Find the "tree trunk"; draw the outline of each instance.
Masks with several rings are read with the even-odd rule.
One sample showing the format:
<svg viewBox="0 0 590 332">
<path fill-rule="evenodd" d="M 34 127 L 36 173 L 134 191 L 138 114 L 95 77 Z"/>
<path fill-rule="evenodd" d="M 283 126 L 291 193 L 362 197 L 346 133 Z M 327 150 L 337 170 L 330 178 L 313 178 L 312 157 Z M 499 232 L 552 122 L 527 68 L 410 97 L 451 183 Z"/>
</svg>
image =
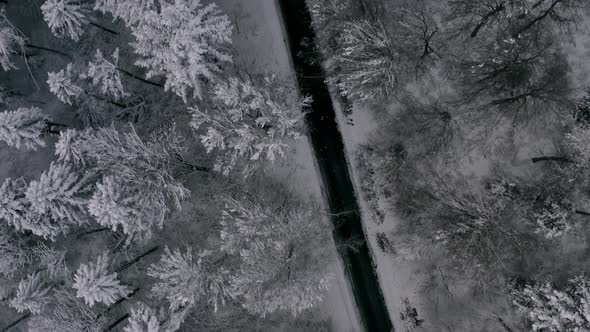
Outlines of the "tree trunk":
<svg viewBox="0 0 590 332">
<path fill-rule="evenodd" d="M 72 57 L 72 56 L 66 53 L 62 52 L 58 50 L 48 48 L 31 44 L 26 44 L 25 46 L 29 48 L 37 49 L 53 53 L 67 58 L 70 60 L 74 59 Z"/>
<path fill-rule="evenodd" d="M 497 317 L 497 319 L 500 324 L 504 329 L 507 332 L 513 332 L 513 331 L 501 317 Z"/>
<path fill-rule="evenodd" d="M 2 329 L 0 332 L 5 332 L 17 325 L 23 321 L 27 319 L 31 316 L 31 313 L 27 313 L 19 318 L 15 321 Z"/>
<path fill-rule="evenodd" d="M 535 24 L 544 19 L 551 13 L 558 4 L 562 2 L 562 0 L 555 0 L 549 8 L 541 15 L 537 17 L 513 34 L 513 37 L 517 37 L 522 33 L 534 26 Z"/>
<path fill-rule="evenodd" d="M 127 296 L 120 299 L 111 305 L 106 309 L 99 314 L 97 315 L 95 320 L 97 320 L 104 316 L 118 305 L 127 300 L 131 297 L 135 295 L 141 288 L 139 287 L 137 287 L 128 295 Z"/>
<path fill-rule="evenodd" d="M 133 265 L 139 261 L 144 257 L 158 250 L 159 248 L 159 246 L 155 246 L 142 254 L 138 256 L 134 259 L 130 261 L 118 268 L 115 272 L 119 273 L 123 271 Z"/>
<path fill-rule="evenodd" d="M 573 160 L 570 159 L 564 156 L 543 156 L 539 157 L 536 157 L 531 159 L 533 163 L 535 163 L 543 161 L 553 161 L 563 163 L 573 163 Z"/>
<path fill-rule="evenodd" d="M 124 321 L 130 316 L 128 315 L 130 314 L 126 313 L 114 322 L 107 327 L 103 332 L 107 332 L 111 330 Z"/>
<path fill-rule="evenodd" d="M 128 71 L 121 68 L 117 68 L 117 70 L 130 77 L 145 83 L 148 84 L 161 88 L 164 88 L 164 85 L 151 81 L 144 79 Z"/>
<path fill-rule="evenodd" d="M 499 13 L 505 9 L 504 4 L 501 4 L 493 10 L 488 13 L 482 18 L 480 22 L 474 29 L 470 35 L 471 39 L 472 38 L 476 37 L 479 32 L 487 22 L 488 20 Z"/>
<path fill-rule="evenodd" d="M 90 21 L 89 24 L 97 28 L 114 35 L 117 36 L 120 34 L 118 32 L 100 25 L 97 23 Z"/>
<path fill-rule="evenodd" d="M 76 239 L 79 239 L 84 236 L 91 234 L 105 231 L 110 230 L 112 229 L 108 227 L 102 227 L 104 228 L 100 228 L 84 232 L 76 236 Z"/>
</svg>

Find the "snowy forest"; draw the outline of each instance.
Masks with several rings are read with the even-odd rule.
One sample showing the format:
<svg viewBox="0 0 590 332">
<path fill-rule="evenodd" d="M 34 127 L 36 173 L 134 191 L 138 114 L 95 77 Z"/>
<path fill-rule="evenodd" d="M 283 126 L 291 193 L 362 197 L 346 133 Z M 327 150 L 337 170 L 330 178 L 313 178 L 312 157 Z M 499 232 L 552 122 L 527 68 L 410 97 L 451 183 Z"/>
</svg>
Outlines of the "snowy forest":
<svg viewBox="0 0 590 332">
<path fill-rule="evenodd" d="M 590 67 L 590 2 L 577 0 L 0 0 L 0 326 L 1 332 L 348 331 L 590 331 Z"/>
</svg>

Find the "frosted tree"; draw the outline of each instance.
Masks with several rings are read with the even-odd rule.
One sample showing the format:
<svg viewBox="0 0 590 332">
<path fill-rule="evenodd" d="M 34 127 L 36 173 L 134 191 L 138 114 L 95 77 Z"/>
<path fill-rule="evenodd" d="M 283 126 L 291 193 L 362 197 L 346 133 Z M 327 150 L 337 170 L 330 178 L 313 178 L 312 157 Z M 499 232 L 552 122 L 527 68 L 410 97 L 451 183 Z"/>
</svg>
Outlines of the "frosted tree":
<svg viewBox="0 0 590 332">
<path fill-rule="evenodd" d="M 223 243 L 222 250 L 231 255 L 239 255 L 239 261 L 236 271 L 232 271 L 231 282 L 232 288 L 240 299 L 244 308 L 253 313 L 264 315 L 278 311 L 286 311 L 296 315 L 305 310 L 312 308 L 322 301 L 333 277 L 328 269 L 330 248 L 329 231 L 318 216 L 313 216 L 311 210 L 297 204 L 291 206 L 275 201 L 256 201 L 249 199 L 238 200 L 228 197 L 223 214 L 221 236 Z"/>
<path fill-rule="evenodd" d="M 121 179 L 110 176 L 106 176 L 97 186 L 96 190 L 88 206 L 89 211 L 96 219 L 98 223 L 116 230 L 120 227 L 124 233 L 135 240 L 144 241 L 151 237 L 153 227 L 162 228 L 165 215 L 168 210 L 166 204 L 166 200 L 161 190 L 151 190 L 146 187 L 136 185 L 132 186 Z"/>
<path fill-rule="evenodd" d="M 21 313 L 27 310 L 34 314 L 38 314 L 51 300 L 50 292 L 52 287 L 45 282 L 40 273 L 35 273 L 28 276 L 27 278 L 20 281 L 18 286 L 16 295 L 9 303 L 10 307 L 14 308 Z"/>
<path fill-rule="evenodd" d="M 99 87 L 102 94 L 113 97 L 116 100 L 120 100 L 130 95 L 125 92 L 121 80 L 120 73 L 118 69 L 119 53 L 119 49 L 117 48 L 112 55 L 112 61 L 107 60 L 104 56 L 101 50 L 97 50 L 93 61 L 89 62 L 88 67 L 88 72 L 81 76 L 84 78 L 90 78 L 94 86 Z"/>
<path fill-rule="evenodd" d="M 0 218 L 4 222 L 18 230 L 23 229 L 27 222 L 26 219 L 26 215 L 28 207 L 25 197 L 25 193 L 27 185 L 23 178 L 16 179 L 6 178 L 0 188 Z"/>
<path fill-rule="evenodd" d="M 49 119 L 38 107 L 31 107 L 29 108 L 22 108 L 12 111 L 5 111 L 0 113 L 0 140 L 4 141 L 10 146 L 35 150 L 39 147 L 44 147 L 45 143 L 42 138 L 47 129 L 47 122 Z"/>
<path fill-rule="evenodd" d="M 88 170 L 94 174 L 102 175 L 103 179 L 89 203 L 89 211 L 101 224 L 115 228 L 121 226 L 127 234 L 146 240 L 151 234 L 150 228 L 153 226 L 162 227 L 165 215 L 169 210 L 168 206 L 173 205 L 180 210 L 180 202 L 191 193 L 171 175 L 176 160 L 181 159 L 182 138 L 176 134 L 174 128 L 156 133 L 146 140 L 141 139 L 133 127 L 123 130 L 118 130 L 113 127 L 78 132 L 70 131 L 61 136 L 56 148 L 56 153 L 62 161 L 70 160 L 75 163 L 84 164 Z"/>
<path fill-rule="evenodd" d="M 100 332 L 104 331 L 108 323 L 108 316 L 104 315 L 97 317 L 96 313 L 80 299 L 76 297 L 76 292 L 70 286 L 56 286 L 51 301 L 41 314 L 35 315 L 28 320 L 28 327 L 30 332 Z"/>
<path fill-rule="evenodd" d="M 0 11 L 0 65 L 4 71 L 17 68 L 10 58 L 13 54 L 24 54 L 24 50 L 26 39 L 21 32 L 16 29 L 8 20 L 3 8 Z"/>
<path fill-rule="evenodd" d="M 52 32 L 54 34 L 59 37 L 67 36 L 75 41 L 78 41 L 83 32 L 83 28 L 88 22 L 85 14 L 87 10 L 79 1 L 73 0 L 46 0 L 44 4 L 41 7 L 44 18 Z"/>
<path fill-rule="evenodd" d="M 231 42 L 232 28 L 229 18 L 221 13 L 216 4 L 203 5 L 200 0 L 177 0 L 169 2 L 160 2 L 161 7 L 159 12 L 152 10 L 144 12 L 140 24 L 132 26 L 132 32 L 136 40 L 132 44 L 139 57 L 135 64 L 146 69 L 148 78 L 162 75 L 166 77 L 165 88 L 180 96 L 186 103 L 191 96 L 201 98 L 203 81 L 213 79 L 220 70 L 219 63 L 231 62 L 231 56 L 225 52 L 224 47 Z"/>
<path fill-rule="evenodd" d="M 106 251 L 94 262 L 90 262 L 86 264 L 81 264 L 74 277 L 73 287 L 77 292 L 76 296 L 84 299 L 87 304 L 92 307 L 96 303 L 103 303 L 107 305 L 115 303 L 119 298 L 127 296 L 131 291 L 129 287 L 120 283 L 117 277 L 117 273 L 109 271 L 110 263 L 110 259 Z"/>
<path fill-rule="evenodd" d="M 238 165 L 243 166 L 243 173 L 248 176 L 262 159 L 273 162 L 278 159 L 284 158 L 292 140 L 302 138 L 302 123 L 305 109 L 310 106 L 310 98 L 300 99 L 285 86 L 268 76 L 259 87 L 251 81 L 244 81 L 237 78 L 232 78 L 228 81 L 219 83 L 214 86 L 212 100 L 214 105 L 210 111 L 202 111 L 197 107 L 190 108 L 192 115 L 192 120 L 190 124 L 195 130 L 206 129 L 205 133 L 199 135 L 200 142 L 206 147 L 208 152 L 219 151 L 219 155 L 215 164 L 215 170 L 222 172 L 226 175 Z"/>
<path fill-rule="evenodd" d="M 161 257 L 159 262 L 151 265 L 148 271 L 148 275 L 157 279 L 152 290 L 156 295 L 167 300 L 170 304 L 170 310 L 175 311 L 186 306 L 191 307 L 200 301 L 211 304 L 217 309 L 219 305 L 224 304 L 227 299 L 233 298 L 233 294 L 229 286 L 229 271 L 219 263 L 224 259 L 222 258 L 215 260 L 210 251 L 202 251 L 193 257 L 192 247 L 188 246 L 184 253 L 179 249 L 171 251 L 166 246 L 165 253 Z"/>
<path fill-rule="evenodd" d="M 58 72 L 49 72 L 47 82 L 49 86 L 51 92 L 55 94 L 61 101 L 71 106 L 73 102 L 85 92 L 80 86 L 75 83 L 75 80 L 77 75 L 75 72 L 75 68 L 73 64 L 69 63 L 65 69 L 63 69 Z"/>
<path fill-rule="evenodd" d="M 402 71 L 399 65 L 399 55 L 394 47 L 393 43 L 383 25 L 379 22 L 373 22 L 362 20 L 348 23 L 343 27 L 342 44 L 342 52 L 335 57 L 333 82 L 338 86 L 341 93 L 355 102 L 374 101 L 387 97 L 398 84 Z"/>
<path fill-rule="evenodd" d="M 139 23 L 147 12 L 156 9 L 156 0 L 96 0 L 94 9 L 104 13 L 112 14 L 114 18 L 123 20 L 129 27 Z"/>
<path fill-rule="evenodd" d="M 31 211 L 40 215 L 46 215 L 56 222 L 60 224 L 64 232 L 72 225 L 85 225 L 88 221 L 88 215 L 86 211 L 87 201 L 85 195 L 90 189 L 87 179 L 74 172 L 71 167 L 65 164 L 61 163 L 52 162 L 48 170 L 42 173 L 39 179 L 30 182 L 25 194 L 27 200 L 31 205 Z"/>
<path fill-rule="evenodd" d="M 581 275 L 569 280 L 567 285 L 563 288 L 557 288 L 549 281 L 524 285 L 523 287 L 515 287 L 511 292 L 514 305 L 527 317 L 531 324 L 532 331 L 549 331 L 553 332 L 566 331 L 586 331 L 590 329 L 590 281 L 587 276 Z"/>
<path fill-rule="evenodd" d="M 539 232 L 543 234 L 547 238 L 555 238 L 560 236 L 572 229 L 572 222 L 569 220 L 574 210 L 573 204 L 567 200 L 556 201 L 547 199 L 540 208 L 533 212 L 533 218 L 539 228 Z"/>
<path fill-rule="evenodd" d="M 134 306 L 131 310 L 130 316 L 128 320 L 128 325 L 124 329 L 125 332 L 165 332 L 160 329 L 160 321 L 156 312 L 151 308 L 143 303 L 140 302 Z"/>
<path fill-rule="evenodd" d="M 6 227 L 0 227 L 0 278 L 10 279 L 19 274 L 27 265 L 31 263 L 33 259 L 33 255 L 22 240 L 11 230 Z M 0 295 L 0 299 L 4 296 Z"/>
</svg>

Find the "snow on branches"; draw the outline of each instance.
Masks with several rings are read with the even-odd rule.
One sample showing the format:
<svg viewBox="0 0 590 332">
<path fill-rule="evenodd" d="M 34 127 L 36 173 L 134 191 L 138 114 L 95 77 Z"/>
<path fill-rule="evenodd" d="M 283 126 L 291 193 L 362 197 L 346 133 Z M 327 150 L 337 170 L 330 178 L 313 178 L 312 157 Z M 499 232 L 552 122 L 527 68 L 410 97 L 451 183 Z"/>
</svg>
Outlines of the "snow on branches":
<svg viewBox="0 0 590 332">
<path fill-rule="evenodd" d="M 379 22 L 374 23 L 366 20 L 361 20 L 348 23 L 344 27 L 342 39 L 343 49 L 342 53 L 336 57 L 334 66 L 335 72 L 334 82 L 339 88 L 342 94 L 355 102 L 374 101 L 389 95 L 398 83 L 400 72 L 398 55 L 395 50 L 384 26 Z"/>
<path fill-rule="evenodd" d="M 14 54 L 24 53 L 25 42 L 27 41 L 23 34 L 14 27 L 7 18 L 3 8 L 0 12 L 0 66 L 5 71 L 18 68 L 10 60 L 10 56 Z"/>
<path fill-rule="evenodd" d="M 97 262 L 90 262 L 87 264 L 81 264 L 74 277 L 74 282 L 73 286 L 77 291 L 77 297 L 83 298 L 88 305 L 92 307 L 96 303 L 103 303 L 107 305 L 115 303 L 119 298 L 127 296 L 131 292 L 130 288 L 120 283 L 117 277 L 117 272 L 109 272 L 110 258 L 106 252 L 97 258 Z"/>
<path fill-rule="evenodd" d="M 58 72 L 48 72 L 48 78 L 47 82 L 49 86 L 51 92 L 55 94 L 61 101 L 68 105 L 72 105 L 73 101 L 83 94 L 84 92 L 82 88 L 74 83 L 76 78 L 75 69 L 73 64 L 69 63 L 66 68 L 61 70 Z"/>
<path fill-rule="evenodd" d="M 302 122 L 305 108 L 310 107 L 310 98 L 299 99 L 295 94 L 289 92 L 288 87 L 280 84 L 270 77 L 265 78 L 261 85 L 257 86 L 251 81 L 244 81 L 234 77 L 228 81 L 216 84 L 213 90 L 213 110 L 202 112 L 198 107 L 191 107 L 192 119 L 190 125 L 196 130 L 204 127 L 207 131 L 199 136 L 201 143 L 206 147 L 208 152 L 216 150 L 220 151 L 215 166 L 215 170 L 227 175 L 238 165 L 244 165 L 243 174 L 249 175 L 254 171 L 256 163 L 261 160 L 267 160 L 273 162 L 278 159 L 284 158 L 289 147 L 289 140 L 302 138 Z"/>
<path fill-rule="evenodd" d="M 0 189 L 0 218 L 9 225 L 19 230 L 26 228 L 27 223 L 26 216 L 28 208 L 24 193 L 25 192 L 27 185 L 23 178 L 16 179 L 6 178 Z"/>
<path fill-rule="evenodd" d="M 35 150 L 46 145 L 42 138 L 44 132 L 47 128 L 47 122 L 49 119 L 38 107 L 31 107 L 29 108 L 20 108 L 14 111 L 5 111 L 0 113 L 0 140 L 6 142 L 9 146 L 13 146 L 19 149 L 22 147 L 28 149 Z"/>
<path fill-rule="evenodd" d="M 567 285 L 561 289 L 557 288 L 549 281 L 524 285 L 524 287 L 515 287 L 511 290 L 511 294 L 514 304 L 521 312 L 525 314 L 532 324 L 532 331 L 548 331 L 552 332 L 567 331 L 586 331 L 590 330 L 590 281 L 586 275 L 580 275 L 569 280 Z"/>
<path fill-rule="evenodd" d="M 128 325 L 124 329 L 125 332 L 160 332 L 160 322 L 158 316 L 154 310 L 145 304 L 140 302 L 134 306 L 131 310 L 130 316 L 128 320 Z"/>
<path fill-rule="evenodd" d="M 82 78 L 90 78 L 94 86 L 99 87 L 102 94 L 113 97 L 116 100 L 120 100 L 130 95 L 126 91 L 125 93 L 118 68 L 119 56 L 119 49 L 117 48 L 112 55 L 112 62 L 105 58 L 101 50 L 97 49 L 94 59 L 95 60 L 88 63 L 88 72 L 82 75 Z"/>
<path fill-rule="evenodd" d="M 184 253 L 179 249 L 172 251 L 167 247 L 159 262 L 151 265 L 147 274 L 157 280 L 152 290 L 156 295 L 167 300 L 170 304 L 170 310 L 175 311 L 186 306 L 191 307 L 201 300 L 206 303 L 211 304 L 216 309 L 228 299 L 235 298 L 229 284 L 229 271 L 218 263 L 224 258 L 213 259 L 210 251 L 200 251 L 194 258 L 191 246 L 187 246 Z"/>
<path fill-rule="evenodd" d="M 104 13 L 110 13 L 114 18 L 123 20 L 128 26 L 131 26 L 138 23 L 142 19 L 146 12 L 156 9 L 156 0 L 96 0 L 94 9 Z"/>
<path fill-rule="evenodd" d="M 83 26 L 87 23 L 87 19 L 85 15 L 86 8 L 76 0 L 46 0 L 44 4 L 41 7 L 44 18 L 54 35 L 61 37 L 67 36 L 75 41 L 78 41 L 83 32 Z"/>
<path fill-rule="evenodd" d="M 114 228 L 121 227 L 126 234 L 144 241 L 149 238 L 153 227 L 162 227 L 170 203 L 180 210 L 180 202 L 191 193 L 172 176 L 172 164 L 182 150 L 181 144 L 182 138 L 176 134 L 174 128 L 154 134 L 146 140 L 140 138 L 134 128 L 130 126 L 127 130 L 119 130 L 114 127 L 76 131 L 69 130 L 61 134 L 60 139 L 56 146 L 56 153 L 61 161 L 85 166 L 88 171 L 102 177 L 88 206 L 90 212 L 100 224 Z"/>
<path fill-rule="evenodd" d="M 34 314 L 40 313 L 44 306 L 46 306 L 51 300 L 49 293 L 51 290 L 51 286 L 44 281 L 40 273 L 34 273 L 19 282 L 16 295 L 9 303 L 10 307 L 14 308 L 21 313 L 27 310 Z"/>
<path fill-rule="evenodd" d="M 231 284 L 235 294 L 241 298 L 243 307 L 249 311 L 263 316 L 281 310 L 287 311 L 295 315 L 313 307 L 321 302 L 332 280 L 332 276 L 327 269 L 327 247 L 330 243 L 328 230 L 319 218 L 313 216 L 311 211 L 301 206 L 285 207 L 247 199 L 239 200 L 228 197 L 223 214 L 221 236 L 224 244 L 221 249 L 228 254 L 239 255 L 237 270 L 232 272 Z"/>
<path fill-rule="evenodd" d="M 87 199 L 83 196 L 90 190 L 87 178 L 76 173 L 72 168 L 65 164 L 52 162 L 48 170 L 42 173 L 39 179 L 30 182 L 25 194 L 27 199 L 31 205 L 30 209 L 35 213 L 48 216 L 52 220 L 60 224 L 64 231 L 68 229 L 70 225 L 85 225 L 88 221 L 86 209 Z"/>
<path fill-rule="evenodd" d="M 146 11 L 141 18 L 141 24 L 131 26 L 132 32 L 136 40 L 132 44 L 140 58 L 136 61 L 136 65 L 147 69 L 148 78 L 162 75 L 166 77 L 165 89 L 179 95 L 186 103 L 191 96 L 202 98 L 202 85 L 204 80 L 211 80 L 220 70 L 220 62 L 231 62 L 231 57 L 223 48 L 231 42 L 232 26 L 228 17 L 222 13 L 214 3 L 203 5 L 200 0 L 176 0 L 169 2 L 160 2 L 161 8 L 159 12 L 152 10 Z"/>
</svg>

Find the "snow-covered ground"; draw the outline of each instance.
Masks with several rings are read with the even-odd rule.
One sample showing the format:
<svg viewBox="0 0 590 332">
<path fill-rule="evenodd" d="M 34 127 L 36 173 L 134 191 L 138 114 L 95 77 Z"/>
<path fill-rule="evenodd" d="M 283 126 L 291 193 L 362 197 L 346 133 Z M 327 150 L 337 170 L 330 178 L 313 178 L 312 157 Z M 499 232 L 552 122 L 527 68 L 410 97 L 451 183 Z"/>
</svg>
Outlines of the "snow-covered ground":
<svg viewBox="0 0 590 332">
<path fill-rule="evenodd" d="M 270 74 L 275 73 L 294 82 L 294 73 L 286 42 L 279 8 L 276 0 L 217 0 L 218 4 L 230 17 L 237 24 L 232 47 L 235 49 L 234 61 L 239 68 L 246 70 L 253 74 Z M 320 179 L 309 140 L 305 139 L 296 143 L 293 155 L 285 162 L 277 166 L 273 173 L 303 197 L 311 201 L 324 203 Z M 318 313 L 324 318 L 329 319 L 333 331 L 361 331 L 357 311 L 348 282 L 345 277 L 343 267 L 339 260 L 333 268 L 335 281 L 329 292 Z"/>
<path fill-rule="evenodd" d="M 401 299 L 407 297 L 415 304 L 421 303 L 416 297 L 416 291 L 419 287 L 420 279 L 413 273 L 414 267 L 410 265 L 398 263 L 390 256 L 378 248 L 376 234 L 380 232 L 388 234 L 398 225 L 398 219 L 388 211 L 382 223 L 377 223 L 373 220 L 366 200 L 362 194 L 360 183 L 360 170 L 357 165 L 355 157 L 360 146 L 367 143 L 373 133 L 377 130 L 379 122 L 373 115 L 374 113 L 359 107 L 355 108 L 352 114 L 346 115 L 341 111 L 342 107 L 334 96 L 334 91 L 332 91 L 333 101 L 336 112 L 338 124 L 343 138 L 350 170 L 362 216 L 362 220 L 371 253 L 376 266 L 381 288 L 383 292 L 390 316 L 396 329 L 400 329 L 403 325 L 399 313 L 401 309 Z"/>
</svg>

